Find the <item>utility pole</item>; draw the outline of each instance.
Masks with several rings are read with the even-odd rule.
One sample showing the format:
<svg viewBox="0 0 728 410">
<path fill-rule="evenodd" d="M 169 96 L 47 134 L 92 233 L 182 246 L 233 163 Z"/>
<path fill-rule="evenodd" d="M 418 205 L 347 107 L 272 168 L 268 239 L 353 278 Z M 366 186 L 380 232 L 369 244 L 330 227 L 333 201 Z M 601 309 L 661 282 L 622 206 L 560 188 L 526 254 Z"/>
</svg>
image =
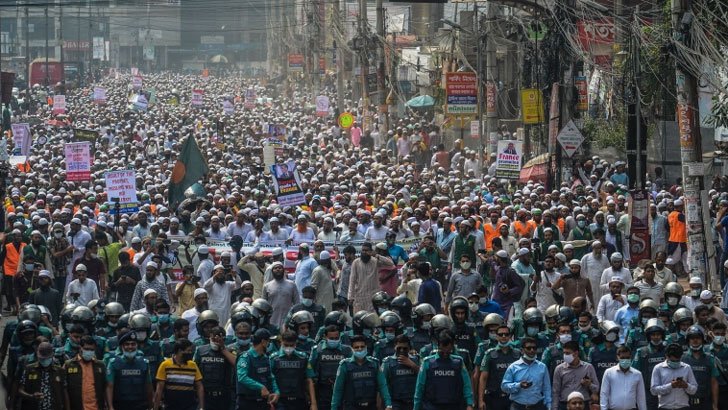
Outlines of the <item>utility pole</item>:
<svg viewBox="0 0 728 410">
<path fill-rule="evenodd" d="M 337 87 L 337 107 L 339 113 L 343 112 L 344 106 L 344 76 L 345 64 L 343 60 L 343 54 L 341 50 L 343 45 L 334 43 L 335 46 Z M 341 22 L 340 0 L 333 0 L 333 21 L 334 31 L 343 32 Z"/>
<path fill-rule="evenodd" d="M 698 105 L 697 80 L 684 66 L 683 55 L 678 49 L 674 53 L 676 77 L 677 113 L 684 194 L 685 222 L 687 233 L 687 265 L 683 268 L 693 276 L 701 277 L 711 289 L 719 289 L 720 285 L 713 270 L 708 274 L 707 247 L 709 230 L 705 229 L 703 213 L 708 201 L 700 198 L 705 198 L 702 165 L 702 149 Z M 694 16 L 687 0 L 671 0 L 673 40 L 688 48 L 693 48 L 689 33 Z"/>
<path fill-rule="evenodd" d="M 377 103 L 381 117 L 383 128 L 380 132 L 387 134 L 388 128 L 388 106 L 386 102 L 385 79 L 386 75 L 385 66 L 385 46 L 386 38 L 384 6 L 382 0 L 376 0 L 376 30 L 379 37 L 377 51 Z M 375 128 L 379 124 L 373 124 Z"/>
<path fill-rule="evenodd" d="M 26 72 L 28 76 L 28 80 L 29 82 L 28 86 L 30 87 L 34 84 L 30 84 L 30 58 L 29 35 L 29 9 L 26 4 L 25 11 L 25 19 L 24 23 L 25 27 L 25 52 Z"/>
<path fill-rule="evenodd" d="M 59 59 L 62 67 L 64 67 L 64 63 L 65 59 L 64 60 L 63 39 L 63 6 L 59 4 L 58 6 L 59 14 L 58 46 L 59 48 Z M 60 80 L 64 87 L 64 95 L 65 93 L 65 73 L 64 77 Z"/>
<path fill-rule="evenodd" d="M 361 94 L 363 113 L 363 123 L 367 124 L 369 113 L 369 93 L 367 87 L 367 82 L 369 71 L 368 61 L 366 57 L 368 47 L 364 46 L 358 50 L 360 70 L 361 88 Z M 367 25 L 367 0 L 359 0 L 359 10 L 358 29 L 361 43 L 365 44 Z"/>
<path fill-rule="evenodd" d="M 473 28 L 474 36 L 477 42 L 477 71 L 476 75 L 477 83 L 477 101 L 478 107 L 477 111 L 478 131 L 480 142 L 478 153 L 479 169 L 482 171 L 485 165 L 485 149 L 488 139 L 484 138 L 483 119 L 483 111 L 485 108 L 483 102 L 484 89 L 483 88 L 483 73 L 482 48 L 483 36 L 480 30 L 480 21 L 478 4 L 477 1 L 474 5 L 474 17 Z"/>
<path fill-rule="evenodd" d="M 488 2 L 486 12 L 486 31 L 485 35 L 486 49 L 486 90 L 491 87 L 493 88 L 492 92 L 486 92 L 486 108 L 493 105 L 496 109 L 487 111 L 487 129 L 485 133 L 487 140 L 492 142 L 490 139 L 491 134 L 497 132 L 498 117 L 497 106 L 497 100 L 495 88 L 496 84 L 495 76 L 496 70 L 496 48 L 492 37 L 493 27 L 495 23 L 496 11 L 496 5 L 492 2 Z M 489 153 L 495 152 L 497 148 L 497 141 L 494 146 L 491 142 Z"/>
<path fill-rule="evenodd" d="M 321 8 L 324 7 L 323 0 L 313 0 L 313 25 L 314 35 L 311 42 L 313 59 L 312 70 L 312 103 L 315 103 L 316 99 L 320 92 L 321 75 L 320 68 L 320 61 L 321 55 L 320 51 L 321 35 Z"/>
<path fill-rule="evenodd" d="M 49 68 L 48 69 L 49 57 L 49 24 L 48 7 L 46 6 L 44 10 L 45 20 L 45 75 L 46 73 L 45 81 L 47 90 L 50 85 Z"/>
</svg>

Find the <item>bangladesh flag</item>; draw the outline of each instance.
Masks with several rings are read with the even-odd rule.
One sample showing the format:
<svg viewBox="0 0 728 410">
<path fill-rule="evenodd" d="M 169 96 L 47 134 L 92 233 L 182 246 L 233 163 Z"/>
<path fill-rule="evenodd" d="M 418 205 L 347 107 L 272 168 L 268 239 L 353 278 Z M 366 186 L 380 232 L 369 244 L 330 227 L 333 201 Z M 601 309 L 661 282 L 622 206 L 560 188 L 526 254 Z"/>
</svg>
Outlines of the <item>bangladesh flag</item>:
<svg viewBox="0 0 728 410">
<path fill-rule="evenodd" d="M 185 199 L 184 194 L 185 190 L 200 180 L 209 170 L 205 160 L 193 136 L 189 136 L 183 144 L 180 155 L 173 169 L 169 183 L 168 196 L 170 207 L 174 209 Z"/>
</svg>

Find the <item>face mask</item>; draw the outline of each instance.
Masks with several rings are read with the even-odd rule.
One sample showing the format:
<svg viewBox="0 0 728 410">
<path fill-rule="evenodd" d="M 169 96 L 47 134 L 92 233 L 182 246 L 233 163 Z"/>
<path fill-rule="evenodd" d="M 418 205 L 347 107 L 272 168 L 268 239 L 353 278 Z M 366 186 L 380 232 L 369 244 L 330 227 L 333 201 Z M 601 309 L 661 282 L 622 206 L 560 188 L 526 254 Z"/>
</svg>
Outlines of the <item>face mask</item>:
<svg viewBox="0 0 728 410">
<path fill-rule="evenodd" d="M 330 340 L 332 339 L 327 339 L 326 342 L 327 347 L 333 349 L 339 348 L 341 341 L 340 343 L 340 339 Z"/>
<path fill-rule="evenodd" d="M 662 345 L 663 342 L 661 340 L 659 341 L 650 340 L 650 343 L 654 346 L 658 346 Z"/>
<path fill-rule="evenodd" d="M 98 258 L 98 254 L 94 253 L 92 253 L 91 252 L 90 257 L 94 259 Z"/>
<path fill-rule="evenodd" d="M 286 355 L 290 355 L 294 352 L 295 348 L 293 347 L 281 347 L 281 351 Z"/>
<path fill-rule="evenodd" d="M 461 269 L 466 270 L 470 268 L 471 264 L 471 262 L 461 262 L 460 265 Z"/>
<path fill-rule="evenodd" d="M 476 303 L 469 303 L 469 308 L 470 312 L 474 313 L 478 311 L 478 304 Z"/>
<path fill-rule="evenodd" d="M 137 353 L 136 349 L 132 351 L 124 351 L 123 353 L 125 358 L 128 359 L 132 359 L 136 357 Z"/>
<path fill-rule="evenodd" d="M 571 334 L 560 334 L 559 336 L 559 340 L 562 345 L 565 343 L 570 342 L 572 339 Z"/>
<path fill-rule="evenodd" d="M 145 331 L 138 331 L 137 333 L 136 331 L 137 340 L 140 342 L 142 342 L 146 340 L 147 336 L 147 332 Z"/>
<path fill-rule="evenodd" d="M 369 337 L 373 334 L 372 333 L 371 329 L 363 329 L 362 332 L 363 335 Z"/>
<path fill-rule="evenodd" d="M 680 368 L 681 362 L 682 361 L 674 361 L 668 360 L 668 366 L 672 369 L 676 369 Z"/>
<path fill-rule="evenodd" d="M 93 350 L 83 350 L 81 353 L 83 360 L 88 361 L 90 361 L 94 359 L 95 357 L 95 351 Z"/>
<path fill-rule="evenodd" d="M 112 329 L 116 329 L 118 326 L 118 322 L 116 323 L 109 322 L 108 321 L 107 326 Z"/>
<path fill-rule="evenodd" d="M 539 332 L 539 328 L 537 327 L 528 327 L 527 330 L 527 334 L 532 337 L 537 335 Z"/>
<path fill-rule="evenodd" d="M 630 368 L 631 366 L 631 359 L 621 359 L 620 358 L 619 363 L 620 368 L 625 369 L 625 370 Z"/>
<path fill-rule="evenodd" d="M 302 341 L 305 341 L 309 338 L 305 335 L 298 334 L 298 339 Z"/>
<path fill-rule="evenodd" d="M 679 330 L 678 333 L 680 336 L 685 336 L 687 335 L 687 331 L 685 330 Z"/>
<path fill-rule="evenodd" d="M 629 303 L 634 304 L 639 302 L 640 298 L 640 296 L 636 294 L 629 294 L 627 297 L 628 304 Z"/>
<path fill-rule="evenodd" d="M 59 239 L 63 237 L 63 233 L 54 233 L 54 237 L 57 239 Z"/>
<path fill-rule="evenodd" d="M 388 342 L 394 340 L 395 336 L 396 336 L 395 333 L 389 332 L 385 332 L 385 338 Z"/>
<path fill-rule="evenodd" d="M 646 326 L 649 320 L 649 318 L 642 318 L 641 321 L 643 326 Z"/>
<path fill-rule="evenodd" d="M 581 220 L 577 222 L 578 227 L 580 228 L 584 228 L 586 226 L 586 222 Z"/>
<path fill-rule="evenodd" d="M 34 268 L 34 264 L 30 263 L 32 264 L 24 264 L 25 270 L 28 271 L 32 271 Z"/>
<path fill-rule="evenodd" d="M 479 304 L 483 305 L 484 304 L 488 301 L 487 297 L 481 297 L 479 300 Z"/>
<path fill-rule="evenodd" d="M 606 340 L 610 342 L 614 342 L 618 339 L 618 335 L 616 333 L 610 332 L 605 337 Z"/>
<path fill-rule="evenodd" d="M 574 355 L 566 354 L 564 354 L 563 357 L 565 363 L 569 364 L 573 363 L 574 359 L 575 359 Z"/>
<path fill-rule="evenodd" d="M 508 346 L 509 346 L 509 342 L 504 343 L 500 342 L 498 342 L 498 347 L 500 348 L 504 348 Z"/>
<path fill-rule="evenodd" d="M 691 296 L 694 298 L 698 298 L 700 296 L 701 290 L 702 289 L 692 289 L 691 292 Z"/>
<path fill-rule="evenodd" d="M 691 350 L 696 351 L 701 351 L 703 349 L 703 345 L 702 344 L 697 346 L 692 346 L 691 344 L 690 348 Z"/>
<path fill-rule="evenodd" d="M 716 345 L 720 346 L 724 344 L 725 340 L 725 336 L 714 336 L 713 343 Z"/>
<path fill-rule="evenodd" d="M 578 325 L 581 332 L 587 332 L 591 329 L 591 325 L 589 324 L 585 325 Z"/>
<path fill-rule="evenodd" d="M 45 359 L 41 359 L 39 360 L 39 364 L 43 367 L 49 367 L 52 363 L 53 358 L 49 358 Z"/>
<path fill-rule="evenodd" d="M 307 307 L 310 307 L 313 303 L 313 299 L 307 298 L 302 298 L 301 300 L 303 305 Z"/>
<path fill-rule="evenodd" d="M 424 322 L 421 327 L 424 330 L 429 330 L 431 328 L 431 324 L 428 322 Z"/>
<path fill-rule="evenodd" d="M 367 350 L 365 349 L 362 350 L 353 352 L 353 356 L 357 359 L 362 359 L 366 357 L 367 355 Z"/>
<path fill-rule="evenodd" d="M 220 347 L 216 344 L 214 343 L 210 343 L 210 347 L 212 351 L 219 351 Z"/>
<path fill-rule="evenodd" d="M 169 323 L 170 319 L 170 314 L 160 314 L 158 317 L 158 319 L 159 323 L 164 324 L 165 324 Z"/>
<path fill-rule="evenodd" d="M 497 340 L 497 334 L 494 330 L 494 332 L 489 332 L 489 339 L 494 341 Z"/>
<path fill-rule="evenodd" d="M 533 361 L 537 358 L 536 357 L 535 355 L 531 355 L 523 354 L 523 359 L 527 360 L 528 361 Z"/>
<path fill-rule="evenodd" d="M 676 297 L 668 297 L 667 300 L 668 305 L 672 306 L 676 306 L 678 303 L 679 299 Z"/>
<path fill-rule="evenodd" d="M 251 342 L 251 339 L 249 338 L 245 339 L 239 338 L 237 338 L 237 342 L 238 346 L 249 346 Z"/>
<path fill-rule="evenodd" d="M 191 361 L 193 357 L 193 354 L 191 353 L 183 353 L 182 356 L 182 361 L 185 362 Z"/>
</svg>

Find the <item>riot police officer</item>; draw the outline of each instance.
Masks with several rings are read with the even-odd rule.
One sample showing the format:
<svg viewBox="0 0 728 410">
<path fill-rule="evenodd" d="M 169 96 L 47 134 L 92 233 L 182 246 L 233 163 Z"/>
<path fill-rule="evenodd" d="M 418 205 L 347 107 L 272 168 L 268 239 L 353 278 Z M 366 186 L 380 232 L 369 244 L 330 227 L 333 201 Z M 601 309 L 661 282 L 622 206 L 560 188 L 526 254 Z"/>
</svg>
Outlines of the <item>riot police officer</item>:
<svg viewBox="0 0 728 410">
<path fill-rule="evenodd" d="M 123 335 L 129 331 L 128 325 L 128 321 L 130 317 L 130 314 L 126 313 L 120 317 L 117 323 L 117 326 L 115 330 L 115 335 L 108 338 L 107 341 L 107 352 L 104 357 L 104 361 L 108 366 L 108 362 L 112 356 L 117 355 L 121 355 L 122 351 L 119 342 L 119 338 Z"/>
<path fill-rule="evenodd" d="M 447 330 L 452 331 L 454 328 L 454 323 L 451 318 L 443 314 L 439 314 L 434 316 L 430 322 L 431 326 L 430 332 L 431 336 L 431 343 L 423 347 L 420 351 L 420 356 L 424 358 L 436 353 L 438 344 L 438 338 L 443 330 Z M 465 349 L 460 348 L 456 344 L 455 349 L 455 353 L 462 358 L 468 371 L 473 371 L 473 363 L 468 351 Z"/>
<path fill-rule="evenodd" d="M 478 336 L 481 340 L 481 341 L 488 338 L 487 331 L 483 325 L 483 322 L 486 316 L 487 315 L 479 310 L 479 304 L 480 296 L 476 293 L 471 293 L 468 297 L 468 322 L 473 324 L 475 326 Z"/>
<path fill-rule="evenodd" d="M 614 321 L 605 320 L 600 325 L 600 329 L 602 336 L 599 337 L 601 343 L 596 344 L 591 350 L 588 355 L 588 361 L 595 369 L 595 370 L 600 385 L 605 371 L 611 367 L 616 366 L 619 362 L 617 356 L 617 342 L 619 338 L 620 328 Z"/>
<path fill-rule="evenodd" d="M 250 307 L 250 311 L 256 318 L 258 322 L 257 328 L 264 328 L 268 330 L 271 334 L 271 336 L 275 336 L 279 334 L 280 330 L 274 325 L 270 321 L 273 310 L 272 306 L 266 299 L 259 298 L 254 300 Z"/>
<path fill-rule="evenodd" d="M 329 410 L 331 407 L 331 402 L 336 374 L 340 362 L 344 359 L 351 357 L 353 353 L 351 347 L 342 343 L 341 334 L 339 328 L 335 325 L 328 325 L 325 330 L 322 341 L 318 343 L 311 353 L 309 364 L 309 370 L 308 375 L 314 382 L 317 398 L 318 410 Z"/>
<path fill-rule="evenodd" d="M 152 407 L 152 387 L 149 363 L 145 358 L 137 353 L 137 341 L 135 332 L 127 332 L 119 338 L 119 345 L 122 351 L 122 355 L 112 357 L 109 362 L 107 372 L 107 400 L 110 405 L 109 410 L 121 409 L 140 410 L 145 410 Z"/>
<path fill-rule="evenodd" d="M 483 359 L 479 367 L 479 376 L 477 392 L 478 403 L 481 410 L 485 409 L 486 403 L 489 408 L 498 409 L 508 409 L 511 403 L 507 394 L 500 389 L 501 384 L 506 371 L 509 365 L 517 360 L 521 357 L 521 352 L 511 346 L 511 332 L 509 327 L 504 324 L 497 327 L 497 346 L 491 348 L 485 352 Z"/>
<path fill-rule="evenodd" d="M 454 323 L 454 327 L 453 331 L 455 336 L 456 344 L 458 348 L 467 350 L 471 358 L 475 355 L 480 340 L 475 327 L 472 323 L 468 322 L 469 308 L 469 304 L 466 298 L 459 296 L 452 300 L 449 306 L 449 313 Z"/>
<path fill-rule="evenodd" d="M 147 360 L 149 364 L 151 374 L 155 375 L 163 359 L 160 344 L 157 342 L 150 340 L 152 325 L 151 319 L 146 315 L 142 313 L 135 313 L 129 320 L 129 329 L 135 332 L 137 343 L 137 349 Z"/>
<path fill-rule="evenodd" d="M 292 315 L 286 325 L 287 329 L 293 331 L 297 334 L 297 338 L 296 349 L 299 351 L 309 355 L 315 344 L 314 340 L 309 336 L 315 321 L 313 315 L 309 312 L 305 310 L 300 310 Z"/>
<path fill-rule="evenodd" d="M 413 331 L 412 310 L 413 307 L 412 302 L 405 294 L 401 294 L 393 299 L 390 304 L 390 310 L 398 314 L 402 321 L 402 324 L 405 330 L 406 334 L 411 335 Z"/>
<path fill-rule="evenodd" d="M 225 347 L 225 333 L 224 329 L 218 326 L 210 330 L 210 343 L 197 347 L 193 358 L 202 375 L 202 381 L 205 397 L 204 402 L 207 407 L 213 409 L 230 409 L 232 396 L 228 393 L 232 387 L 233 377 L 232 377 L 235 367 L 236 357 Z"/>
<path fill-rule="evenodd" d="M 660 306 L 660 310 L 666 312 L 670 315 L 674 315 L 677 310 L 681 308 L 685 308 L 685 306 L 681 303 L 683 298 L 684 288 L 679 283 L 675 282 L 670 282 L 665 285 L 664 290 L 664 297 L 665 303 Z"/>
<path fill-rule="evenodd" d="M 541 357 L 546 349 L 552 342 L 553 338 L 544 329 L 544 315 L 538 308 L 533 307 L 525 310 L 523 314 L 523 321 L 524 323 L 526 336 L 533 338 L 536 341 L 537 349 L 536 353 L 537 357 Z"/>
<path fill-rule="evenodd" d="M 160 346 L 161 352 L 164 358 L 168 358 L 172 356 L 174 352 L 174 345 L 175 341 L 182 338 L 187 339 L 189 332 L 189 320 L 180 318 L 176 320 L 172 326 L 173 328 L 173 335 L 160 341 Z"/>
<path fill-rule="evenodd" d="M 252 343 L 252 334 L 253 336 L 252 328 L 250 324 L 246 322 L 239 322 L 235 327 L 235 342 L 231 343 L 227 345 L 227 349 L 237 358 L 236 361 L 241 357 L 243 353 L 247 351 L 251 347 Z"/>
<path fill-rule="evenodd" d="M 718 379 L 719 389 L 719 398 L 718 402 L 720 410 L 724 410 L 728 408 L 728 373 L 725 372 L 728 370 L 728 348 L 725 344 L 726 338 L 726 332 L 728 328 L 724 323 L 719 322 L 714 324 L 711 330 L 712 338 L 712 342 L 708 351 L 716 358 L 720 375 Z"/>
<path fill-rule="evenodd" d="M 387 410 L 392 410 L 391 400 L 384 375 L 379 367 L 378 361 L 368 355 L 366 339 L 363 335 L 355 335 L 352 339 L 352 347 L 353 353 L 352 357 L 342 360 L 338 368 L 334 385 L 331 408 L 347 410 L 375 410 L 377 406 L 377 391 Z"/>
<path fill-rule="evenodd" d="M 385 312 L 391 310 L 390 306 L 391 306 L 392 297 L 387 293 L 383 291 L 377 291 L 372 297 L 371 301 L 375 312 L 380 316 Z"/>
<path fill-rule="evenodd" d="M 489 313 L 483 320 L 482 326 L 484 330 L 484 332 L 488 337 L 479 343 L 473 360 L 473 389 L 475 392 L 479 392 L 480 365 L 486 352 L 493 347 L 497 347 L 498 340 L 497 333 L 497 329 L 505 323 L 504 319 L 497 313 Z M 480 396 L 476 397 L 476 403 L 480 398 Z"/>
<path fill-rule="evenodd" d="M 316 407 L 316 397 L 313 383 L 307 372 L 308 360 L 306 353 L 296 350 L 297 336 L 292 330 L 285 330 L 281 336 L 281 349 L 271 355 L 271 368 L 280 392 L 277 409 L 280 410 L 304 410 L 309 408 L 309 401 L 306 396 L 310 397 L 311 407 Z"/>
<path fill-rule="evenodd" d="M 465 408 L 472 410 L 474 405 L 473 393 L 469 375 L 462 357 L 455 355 L 455 338 L 453 332 L 449 330 L 443 330 L 437 336 L 438 344 L 436 353 L 423 359 L 417 382 L 414 398 L 414 409 L 437 410 L 461 409 Z"/>
<path fill-rule="evenodd" d="M 412 315 L 414 330 L 411 339 L 412 348 L 418 352 L 425 346 L 431 343 L 430 329 L 431 327 L 430 320 L 437 314 L 435 309 L 430 304 L 424 303 L 420 303 L 412 310 Z"/>
<path fill-rule="evenodd" d="M 324 325 L 319 331 L 314 341 L 318 344 L 323 339 L 327 328 L 331 325 L 333 325 L 338 328 L 341 335 L 341 342 L 349 346 L 350 342 L 350 337 L 347 326 L 347 321 L 348 315 L 344 312 L 335 310 L 327 314 L 327 315 L 324 321 Z"/>
<path fill-rule="evenodd" d="M 396 337 L 394 341 L 395 349 L 393 354 L 384 358 L 381 366 L 392 400 L 392 406 L 393 410 L 412 410 L 414 405 L 414 395 L 419 367 L 420 360 L 416 353 L 412 349 L 409 337 L 403 334 Z"/>
<path fill-rule="evenodd" d="M 631 329 L 622 329 L 622 334 L 619 340 L 624 340 L 624 344 L 629 347 L 631 351 L 636 352 L 636 350 L 649 344 L 649 341 L 644 331 L 644 329 L 648 321 L 653 318 L 657 318 L 657 315 L 659 307 L 656 301 L 649 299 L 645 299 L 639 303 L 639 312 L 637 316 L 637 322 L 633 325 Z"/>
<path fill-rule="evenodd" d="M 642 373 L 645 385 L 647 408 L 652 409 L 658 407 L 658 397 L 650 393 L 651 379 L 653 371 L 656 365 L 665 361 L 666 356 L 665 347 L 665 336 L 666 332 L 663 322 L 659 319 L 655 318 L 649 320 L 645 326 L 645 333 L 651 344 L 638 349 L 634 357 L 632 366 Z"/>
<path fill-rule="evenodd" d="M 692 312 L 688 309 L 683 307 L 677 309 L 672 316 L 672 321 L 674 328 L 674 332 L 672 335 L 672 341 L 682 346 L 684 351 L 688 351 L 687 334 L 688 330 L 694 323 Z"/>
<path fill-rule="evenodd" d="M 374 346 L 377 340 L 375 333 L 376 330 L 380 327 L 381 323 L 378 315 L 375 313 L 364 311 L 360 311 L 355 313 L 352 319 L 353 333 L 355 335 L 361 335 L 365 337 L 367 345 L 367 352 L 372 355 Z"/>
<path fill-rule="evenodd" d="M 394 341 L 397 336 L 403 333 L 400 317 L 394 312 L 390 311 L 386 311 L 379 317 L 381 324 L 382 338 L 375 342 L 373 353 L 373 357 L 382 362 L 384 358 L 394 354 L 395 348 L 395 343 Z"/>
<path fill-rule="evenodd" d="M 199 337 L 195 340 L 193 342 L 196 346 L 200 346 L 209 343 L 209 331 L 215 327 L 219 326 L 219 318 L 216 312 L 212 310 L 204 310 L 199 316 L 195 325 Z"/>
<path fill-rule="evenodd" d="M 78 306 L 72 311 L 70 319 L 71 319 L 72 326 L 80 326 L 83 328 L 84 334 L 91 335 L 96 341 L 96 354 L 98 360 L 102 360 L 107 351 L 106 338 L 96 335 L 94 324 L 96 319 L 91 309 L 85 306 Z"/>
<path fill-rule="evenodd" d="M 700 387 L 695 394 L 690 396 L 690 408 L 697 410 L 713 410 L 713 403 L 717 403 L 719 398 L 719 388 L 717 379 L 720 375 L 716 366 L 715 357 L 710 353 L 706 353 L 704 349 L 705 338 L 704 331 L 700 326 L 694 325 L 688 329 L 686 337 L 689 348 L 682 358 L 682 362 L 686 363 L 691 367 L 697 383 Z"/>
<path fill-rule="evenodd" d="M 116 336 L 116 329 L 118 325 L 119 318 L 125 313 L 124 306 L 117 302 L 110 302 L 104 306 L 104 318 L 105 322 L 103 326 L 97 327 L 96 331 L 96 335 L 107 338 Z"/>
<path fill-rule="evenodd" d="M 572 326 L 564 321 L 557 326 L 557 342 L 545 350 L 542 357 L 542 361 L 549 371 L 549 377 L 552 378 L 556 367 L 563 362 L 563 345 L 572 340 Z"/>
<path fill-rule="evenodd" d="M 267 329 L 257 329 L 253 336 L 253 347 L 243 354 L 237 363 L 237 410 L 269 410 L 270 406 L 277 404 L 279 393 L 276 381 L 271 370 L 270 358 L 267 353 L 271 335 Z"/>
<path fill-rule="evenodd" d="M 288 313 L 284 323 L 288 324 L 290 322 L 290 318 L 296 313 L 300 311 L 306 311 L 310 313 L 314 320 L 310 330 L 311 330 L 310 334 L 315 336 L 319 328 L 323 326 L 323 322 L 326 314 L 326 309 L 321 305 L 314 303 L 314 301 L 316 294 L 316 289 L 311 286 L 305 286 L 301 292 L 301 302 L 292 306 Z"/>
</svg>

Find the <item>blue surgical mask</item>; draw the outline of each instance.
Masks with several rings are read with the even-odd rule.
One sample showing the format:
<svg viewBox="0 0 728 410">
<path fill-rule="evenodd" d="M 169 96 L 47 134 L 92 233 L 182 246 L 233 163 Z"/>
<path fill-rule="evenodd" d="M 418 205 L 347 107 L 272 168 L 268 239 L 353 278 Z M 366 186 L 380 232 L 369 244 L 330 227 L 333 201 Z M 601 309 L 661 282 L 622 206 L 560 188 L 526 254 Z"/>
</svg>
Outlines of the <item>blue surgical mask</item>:
<svg viewBox="0 0 728 410">
<path fill-rule="evenodd" d="M 676 369 L 680 368 L 681 364 L 681 361 L 676 361 L 668 360 L 668 366 L 672 369 Z"/>
<path fill-rule="evenodd" d="M 49 367 L 52 363 L 53 359 L 52 358 L 48 358 L 46 359 L 40 359 L 39 362 L 40 366 L 43 367 Z"/>
<path fill-rule="evenodd" d="M 169 323 L 170 319 L 170 314 L 162 314 L 158 315 L 158 320 L 160 324 L 165 324 Z"/>
<path fill-rule="evenodd" d="M 367 350 L 365 349 L 362 350 L 353 352 L 353 356 L 357 359 L 362 359 L 366 357 L 367 355 Z"/>
<path fill-rule="evenodd" d="M 281 352 L 286 355 L 290 355 L 294 352 L 295 348 L 293 347 L 281 347 Z"/>
<path fill-rule="evenodd" d="M 305 335 L 300 335 L 299 333 L 298 338 L 298 339 L 304 341 L 308 339 L 309 338 Z"/>
<path fill-rule="evenodd" d="M 307 298 L 302 298 L 301 301 L 304 306 L 309 307 L 313 304 L 313 299 Z"/>
<path fill-rule="evenodd" d="M 539 332 L 539 328 L 537 327 L 528 327 L 527 330 L 527 335 L 531 337 L 536 336 Z"/>
<path fill-rule="evenodd" d="M 384 336 L 387 341 L 391 341 L 394 340 L 395 336 L 396 336 L 395 333 L 391 332 L 385 332 Z"/>
<path fill-rule="evenodd" d="M 126 359 L 133 359 L 136 357 L 137 353 L 136 349 L 132 351 L 124 351 L 123 354 Z"/>
<path fill-rule="evenodd" d="M 372 333 L 371 329 L 363 329 L 362 332 L 363 335 L 369 337 L 373 334 Z"/>
<path fill-rule="evenodd" d="M 95 351 L 93 350 L 82 350 L 81 355 L 84 361 L 90 361 L 94 359 L 95 357 Z"/>
<path fill-rule="evenodd" d="M 329 339 L 327 339 L 326 342 L 326 346 L 329 348 L 334 349 L 339 348 L 340 344 L 341 344 L 340 339 L 333 340 Z"/>
<path fill-rule="evenodd" d="M 631 366 L 632 360 L 630 359 L 621 359 L 620 358 L 619 363 L 620 368 L 625 369 L 629 369 Z"/>
<path fill-rule="evenodd" d="M 239 338 L 237 338 L 237 344 L 240 346 L 249 346 L 251 342 L 251 339 L 249 338 L 245 339 Z"/>
</svg>

